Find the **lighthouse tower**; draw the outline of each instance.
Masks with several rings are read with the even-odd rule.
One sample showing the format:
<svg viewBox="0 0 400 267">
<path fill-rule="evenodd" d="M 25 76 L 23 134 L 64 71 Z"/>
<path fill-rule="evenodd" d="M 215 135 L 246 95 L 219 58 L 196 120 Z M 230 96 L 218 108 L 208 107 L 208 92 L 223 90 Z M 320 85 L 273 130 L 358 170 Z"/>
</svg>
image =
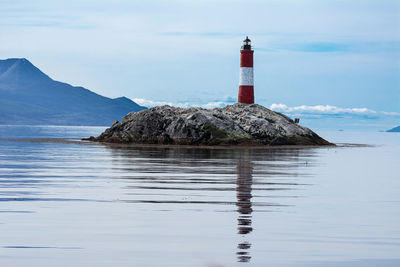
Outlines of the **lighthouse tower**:
<svg viewBox="0 0 400 267">
<path fill-rule="evenodd" d="M 241 47 L 240 54 L 240 75 L 239 84 L 238 103 L 254 104 L 254 91 L 253 68 L 253 55 L 254 51 L 252 49 L 251 45 L 251 41 L 246 35 L 246 39 L 243 42 L 243 46 Z"/>
</svg>

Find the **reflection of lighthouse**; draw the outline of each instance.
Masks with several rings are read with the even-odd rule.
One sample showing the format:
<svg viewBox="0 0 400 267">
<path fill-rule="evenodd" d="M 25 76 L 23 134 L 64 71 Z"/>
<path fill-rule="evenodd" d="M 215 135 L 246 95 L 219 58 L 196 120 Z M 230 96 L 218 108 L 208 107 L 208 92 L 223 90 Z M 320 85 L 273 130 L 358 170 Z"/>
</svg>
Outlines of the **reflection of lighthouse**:
<svg viewBox="0 0 400 267">
<path fill-rule="evenodd" d="M 251 41 L 247 36 L 243 43 L 240 53 L 240 75 L 239 84 L 238 103 L 254 104 L 254 93 L 253 70 L 253 55 L 254 51 L 252 49 L 251 45 Z"/>
<path fill-rule="evenodd" d="M 252 218 L 251 214 L 253 210 L 251 201 L 252 195 L 252 172 L 253 168 L 250 161 L 244 160 L 239 160 L 237 167 L 237 179 L 236 183 L 237 185 L 236 189 L 237 193 L 237 200 L 236 204 L 238 213 L 239 213 L 238 220 L 238 234 L 243 235 L 250 233 L 253 229 L 251 225 L 252 223 Z M 239 262 L 246 262 L 250 261 L 251 257 L 249 254 L 248 249 L 250 249 L 251 245 L 249 242 L 243 242 L 238 244 L 239 251 L 237 253 Z"/>
</svg>

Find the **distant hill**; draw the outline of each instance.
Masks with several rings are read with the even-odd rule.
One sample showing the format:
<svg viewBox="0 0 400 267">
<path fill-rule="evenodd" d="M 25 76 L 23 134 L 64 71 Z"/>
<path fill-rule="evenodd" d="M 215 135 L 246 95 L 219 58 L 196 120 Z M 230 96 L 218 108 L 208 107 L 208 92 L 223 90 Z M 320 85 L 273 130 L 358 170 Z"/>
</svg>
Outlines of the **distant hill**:
<svg viewBox="0 0 400 267">
<path fill-rule="evenodd" d="M 387 131 L 388 132 L 400 132 L 400 126 L 393 128 Z"/>
<path fill-rule="evenodd" d="M 87 125 L 100 126 L 109 125 L 115 120 L 119 120 L 129 112 L 142 110 L 146 108 L 139 105 L 127 98 L 123 97 L 113 99 L 102 96 L 82 87 L 77 87 L 64 83 L 53 80 L 26 59 L 13 59 L 0 60 L 0 124 L 10 124 L 14 125 L 18 124 L 35 125 Z"/>
</svg>

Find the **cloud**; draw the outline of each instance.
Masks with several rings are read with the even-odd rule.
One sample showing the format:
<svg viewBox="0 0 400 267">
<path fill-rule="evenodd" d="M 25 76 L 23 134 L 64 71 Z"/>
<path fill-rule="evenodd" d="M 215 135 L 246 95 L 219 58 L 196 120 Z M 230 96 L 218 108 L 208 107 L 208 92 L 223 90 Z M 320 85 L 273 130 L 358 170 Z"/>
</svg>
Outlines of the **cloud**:
<svg viewBox="0 0 400 267">
<path fill-rule="evenodd" d="M 292 115 L 305 115 L 311 117 L 321 117 L 326 116 L 335 117 L 339 117 L 343 115 L 354 115 L 372 117 L 387 116 L 396 117 L 400 117 L 400 113 L 396 112 L 377 111 L 364 107 L 354 107 L 348 108 L 329 105 L 303 105 L 291 107 L 281 103 L 274 103 L 269 106 L 271 110 Z M 208 109 L 220 107 L 219 108 L 235 103 L 237 101 L 231 97 L 226 97 L 222 100 L 215 100 L 203 103 L 198 101 L 183 101 L 179 102 L 157 101 L 150 100 L 142 98 L 132 98 L 133 101 L 140 105 L 148 107 L 152 107 L 166 105 L 181 107 L 185 108 L 192 107 L 200 107 Z"/>
<path fill-rule="evenodd" d="M 228 103 L 220 101 L 218 102 L 212 102 L 200 105 L 202 106 L 201 107 L 209 109 L 207 108 L 210 108 L 223 107 L 227 105 Z"/>
<path fill-rule="evenodd" d="M 381 112 L 382 114 L 390 116 L 400 116 L 400 113 L 396 112 L 386 112 L 385 111 Z"/>
<path fill-rule="evenodd" d="M 172 36 L 186 36 L 205 37 L 212 37 L 210 38 L 219 37 L 242 37 L 244 36 L 243 33 L 227 32 L 193 32 L 175 31 L 169 31 L 160 33 L 161 35 Z"/>
<path fill-rule="evenodd" d="M 383 116 L 389 116 L 400 117 L 400 113 L 396 112 L 377 111 L 364 107 L 357 107 L 347 108 L 328 105 L 303 105 L 291 107 L 281 103 L 274 103 L 269 106 L 269 109 L 279 112 L 294 115 L 306 115 L 312 117 L 334 116 L 339 117 L 342 115 L 354 115 L 374 117 Z M 140 105 L 148 107 L 152 107 L 166 105 L 181 107 L 185 108 L 192 107 L 200 107 L 209 109 L 218 107 L 220 108 L 233 103 L 237 101 L 232 101 L 233 97 L 227 97 L 222 100 L 216 100 L 204 103 L 196 101 L 169 102 L 165 101 L 155 101 L 142 98 L 132 98 L 133 101 Z"/>
<path fill-rule="evenodd" d="M 343 52 L 349 50 L 350 46 L 349 44 L 338 43 L 322 42 L 313 42 L 315 43 L 311 43 L 299 44 L 294 50 L 302 52 Z"/>
<path fill-rule="evenodd" d="M 347 114 L 360 115 L 371 115 L 376 116 L 380 115 L 391 116 L 400 116 L 400 113 L 394 112 L 376 111 L 365 107 L 359 108 L 361 107 L 346 108 L 329 105 L 316 105 L 312 106 L 304 105 L 292 107 L 288 107 L 287 105 L 283 104 L 270 104 L 270 109 L 275 111 L 292 114 L 294 113 L 299 114 L 304 114 L 327 115 L 343 115 Z"/>
<path fill-rule="evenodd" d="M 138 104 L 142 106 L 149 107 L 159 106 L 166 105 L 173 105 L 173 103 L 172 102 L 158 101 L 149 100 L 141 98 L 133 98 L 132 100 Z"/>
<path fill-rule="evenodd" d="M 132 100 L 141 106 L 150 107 L 160 106 L 167 105 L 186 108 L 191 107 L 200 107 L 208 109 L 219 107 L 223 107 L 229 104 L 233 104 L 231 103 L 229 96 L 226 101 L 213 101 L 205 103 L 191 102 L 174 102 L 160 101 L 156 101 L 140 98 L 133 98 Z"/>
<path fill-rule="evenodd" d="M 400 41 L 396 40 L 388 41 L 374 41 L 376 42 L 366 41 L 361 42 L 359 41 L 337 42 L 318 41 L 318 40 L 310 42 L 303 42 L 298 40 L 295 42 L 291 41 L 290 43 L 280 42 L 269 44 L 269 47 L 262 47 L 258 50 L 265 51 L 271 51 L 271 47 L 275 50 L 293 51 L 297 52 L 316 53 L 332 53 L 337 52 L 360 53 L 366 53 L 383 52 L 381 51 L 390 52 L 400 52 Z"/>
</svg>

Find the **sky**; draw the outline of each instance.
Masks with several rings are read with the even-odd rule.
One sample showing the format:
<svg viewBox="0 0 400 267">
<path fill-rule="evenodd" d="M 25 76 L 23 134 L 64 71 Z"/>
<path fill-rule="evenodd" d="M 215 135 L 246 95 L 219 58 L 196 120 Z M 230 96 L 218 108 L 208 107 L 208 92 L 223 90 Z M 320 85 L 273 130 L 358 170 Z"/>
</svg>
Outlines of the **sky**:
<svg viewBox="0 0 400 267">
<path fill-rule="evenodd" d="M 84 87 L 102 95 L 113 98 L 125 96 L 145 106 L 168 104 L 187 106 L 216 107 L 236 102 L 239 78 L 239 52 L 244 38 L 248 35 L 255 50 L 254 61 L 255 98 L 257 103 L 281 112 L 310 119 L 325 117 L 328 124 L 335 118 L 357 118 L 372 125 L 380 121 L 395 126 L 400 123 L 400 1 L 379 0 L 339 1 L 324 0 L 228 1 L 143 1 L 121 0 L 114 1 L 38 0 L 0 0 L 0 59 L 16 57 L 27 59 L 53 79 Z"/>
</svg>

